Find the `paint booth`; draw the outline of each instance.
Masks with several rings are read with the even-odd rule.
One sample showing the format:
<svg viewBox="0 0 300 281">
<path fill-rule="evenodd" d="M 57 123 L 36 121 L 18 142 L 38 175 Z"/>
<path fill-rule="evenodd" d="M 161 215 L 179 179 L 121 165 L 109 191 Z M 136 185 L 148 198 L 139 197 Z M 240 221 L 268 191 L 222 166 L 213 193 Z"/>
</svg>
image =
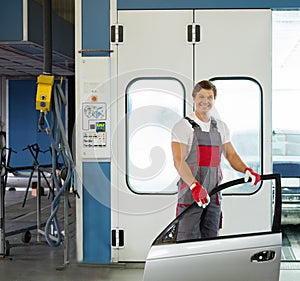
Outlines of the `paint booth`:
<svg viewBox="0 0 300 281">
<path fill-rule="evenodd" d="M 193 1 L 175 4 L 125 1 L 83 1 L 76 3 L 76 42 L 75 46 L 76 72 L 76 157 L 79 192 L 83 197 L 77 201 L 77 244 L 78 260 L 87 263 L 100 263 L 144 261 L 154 239 L 175 216 L 177 197 L 177 176 L 172 159 L 170 141 L 171 127 L 181 118 L 193 109 L 191 93 L 195 82 L 204 78 L 213 80 L 220 92 L 217 103 L 217 113 L 225 119 L 237 134 L 252 131 L 254 136 L 253 152 L 243 155 L 261 173 L 272 172 L 270 154 L 271 148 L 270 109 L 271 79 L 271 11 L 266 9 L 204 9 Z M 267 231 L 271 226 L 272 204 L 272 188 L 261 189 L 259 193 L 242 188 L 229 191 L 223 198 L 224 225 L 222 235 Z M 224 171 L 225 181 L 241 177 L 226 167 Z M 231 110 L 237 110 L 238 119 L 226 115 Z M 250 103 L 245 108 L 245 100 Z M 256 207 L 242 208 L 246 205 Z M 245 131 L 239 132 L 241 126 Z"/>
</svg>

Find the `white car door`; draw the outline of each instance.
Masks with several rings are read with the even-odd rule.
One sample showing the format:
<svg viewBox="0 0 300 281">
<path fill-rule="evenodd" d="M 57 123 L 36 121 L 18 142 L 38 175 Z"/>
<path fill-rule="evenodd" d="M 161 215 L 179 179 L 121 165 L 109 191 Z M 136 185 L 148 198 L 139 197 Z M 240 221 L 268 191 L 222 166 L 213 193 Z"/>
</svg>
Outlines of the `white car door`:
<svg viewBox="0 0 300 281">
<path fill-rule="evenodd" d="M 245 234 L 237 234 L 206 239 L 202 239 L 190 241 L 176 241 L 176 232 L 177 226 L 184 217 L 188 215 L 191 210 L 198 207 L 195 203 L 171 223 L 166 228 L 156 239 L 153 244 L 147 257 L 144 275 L 144 281 L 154 281 L 158 280 L 175 281 L 193 281 L 197 280 L 206 281 L 224 280 L 237 281 L 243 280 L 252 281 L 262 280 L 267 281 L 274 281 L 279 280 L 282 236 L 280 231 L 281 217 L 281 183 L 279 174 L 262 176 L 262 188 L 264 188 L 264 183 L 271 180 L 275 186 L 274 214 L 272 228 L 268 231 L 257 232 Z M 243 179 L 239 179 L 220 185 L 219 188 L 224 189 L 228 187 L 243 183 Z"/>
</svg>

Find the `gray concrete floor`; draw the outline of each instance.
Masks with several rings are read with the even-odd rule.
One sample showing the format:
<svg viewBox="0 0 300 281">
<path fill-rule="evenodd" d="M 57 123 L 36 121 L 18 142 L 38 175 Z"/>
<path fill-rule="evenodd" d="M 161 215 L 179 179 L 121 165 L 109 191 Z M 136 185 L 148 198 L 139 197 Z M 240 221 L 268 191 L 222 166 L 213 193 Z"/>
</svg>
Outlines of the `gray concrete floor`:
<svg viewBox="0 0 300 281">
<path fill-rule="evenodd" d="M 0 261 L 0 280 L 11 281 L 45 281 L 62 280 L 83 281 L 87 280 L 92 281 L 106 281 L 110 280 L 119 281 L 142 281 L 143 277 L 143 267 L 139 265 L 127 265 L 115 267 L 106 267 L 95 265 L 86 265 L 78 264 L 74 261 L 71 261 L 69 265 L 64 265 L 64 261 L 62 253 L 62 249 L 55 249 L 51 248 L 47 245 L 43 246 L 33 246 L 13 248 L 12 255 L 4 260 Z"/>
<path fill-rule="evenodd" d="M 75 220 L 73 214 L 75 214 L 75 201 L 73 197 L 70 197 L 71 208 L 69 217 L 70 225 L 70 240 L 69 255 L 66 257 L 64 245 L 54 248 L 47 245 L 44 235 L 39 235 L 39 243 L 37 243 L 37 229 L 29 230 L 32 236 L 29 243 L 22 242 L 22 234 L 20 233 L 7 236 L 6 239 L 9 243 L 9 254 L 0 258 L 0 281 L 45 281 L 62 280 L 83 281 L 87 280 L 92 281 L 113 281 L 143 281 L 144 263 L 133 263 L 113 265 L 99 265 L 78 263 L 76 259 L 75 236 Z M 11 233 L 15 232 L 19 229 L 36 224 L 36 197 L 32 197 L 31 190 L 29 193 L 24 207 L 22 207 L 23 200 L 25 195 L 24 191 L 7 191 L 5 195 L 6 227 L 6 233 Z M 42 196 L 41 200 L 42 218 L 43 222 L 51 202 L 46 196 Z M 59 221 L 63 215 L 63 198 L 60 207 Z M 62 220 L 60 225 L 63 226 Z"/>
<path fill-rule="evenodd" d="M 0 259 L 0 281 L 45 281 L 62 280 L 83 281 L 87 280 L 92 281 L 143 281 L 144 264 L 133 263 L 102 266 L 104 265 L 97 265 L 77 263 L 76 259 L 75 238 L 70 243 L 70 252 L 67 264 L 65 263 L 66 259 L 63 246 L 52 248 L 47 243 L 36 244 L 36 231 L 32 231 L 32 238 L 29 244 L 20 243 L 20 235 L 16 235 L 8 237 L 11 247 L 9 256 Z M 282 262 L 281 269 L 280 281 L 300 281 L 300 263 L 296 262 Z M 11 206 L 17 202 L 22 202 L 23 198 L 23 192 L 9 191 L 6 194 L 6 205 Z M 29 200 L 33 197 L 29 193 Z M 222 279 L 226 280 L 223 275 Z"/>
</svg>

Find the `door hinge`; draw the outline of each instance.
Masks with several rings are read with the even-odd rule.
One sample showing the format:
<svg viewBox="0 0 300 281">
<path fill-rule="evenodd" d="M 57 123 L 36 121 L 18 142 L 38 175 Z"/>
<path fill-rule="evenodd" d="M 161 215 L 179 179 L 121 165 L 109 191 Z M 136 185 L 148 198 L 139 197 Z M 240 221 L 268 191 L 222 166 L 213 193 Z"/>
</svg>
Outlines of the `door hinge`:
<svg viewBox="0 0 300 281">
<path fill-rule="evenodd" d="M 187 42 L 195 44 L 195 43 L 199 43 L 201 39 L 201 29 L 199 24 L 194 23 L 187 25 Z"/>
<path fill-rule="evenodd" d="M 111 26 L 111 43 L 118 44 L 123 43 L 124 38 L 123 37 L 123 33 L 124 29 L 123 25 L 117 24 Z"/>
<path fill-rule="evenodd" d="M 124 247 L 124 231 L 123 229 L 115 228 L 117 229 L 113 229 L 111 235 L 112 235 L 111 238 L 112 247 L 115 248 L 120 248 Z"/>
</svg>

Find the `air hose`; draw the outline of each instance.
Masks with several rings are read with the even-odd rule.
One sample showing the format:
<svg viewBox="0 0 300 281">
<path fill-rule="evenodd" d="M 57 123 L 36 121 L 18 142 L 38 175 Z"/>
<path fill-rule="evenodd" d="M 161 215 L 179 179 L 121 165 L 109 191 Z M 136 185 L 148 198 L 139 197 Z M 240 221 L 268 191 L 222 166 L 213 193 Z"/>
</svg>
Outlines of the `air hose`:
<svg viewBox="0 0 300 281">
<path fill-rule="evenodd" d="M 40 111 L 39 130 L 42 131 L 44 126 L 46 132 L 50 137 L 52 157 L 52 176 L 54 185 L 53 188 L 56 189 L 56 193 L 51 204 L 51 214 L 46 223 L 45 230 L 45 236 L 47 241 L 50 246 L 55 247 L 59 246 L 62 241 L 62 235 L 60 229 L 57 213 L 59 208 L 60 198 L 63 193 L 69 191 L 68 189 L 71 185 L 73 179 L 75 167 L 72 157 L 71 151 L 69 147 L 61 115 L 62 115 L 62 106 L 66 106 L 66 98 L 61 88 L 61 84 L 54 84 L 54 76 L 51 75 L 52 71 L 52 0 L 43 0 L 43 18 L 44 48 L 44 68 L 43 75 L 38 76 L 38 87 L 36 101 L 36 109 Z M 51 123 L 50 125 L 47 119 L 47 113 L 51 111 Z M 62 168 L 57 162 L 62 159 Z M 56 230 L 56 236 L 51 235 Z M 64 177 L 61 176 L 62 172 L 60 171 L 64 171 Z M 76 189 L 75 194 L 77 195 Z"/>
<path fill-rule="evenodd" d="M 52 173 L 54 185 L 57 192 L 51 204 L 51 213 L 45 225 L 45 237 L 48 244 L 53 247 L 58 247 L 62 241 L 62 235 L 57 215 L 61 196 L 65 192 L 69 192 L 69 187 L 74 185 L 73 184 L 75 165 L 73 161 L 72 154 L 66 136 L 65 130 L 62 119 L 62 105 L 66 106 L 66 98 L 59 84 L 55 84 L 53 88 L 53 97 L 54 101 L 52 108 L 51 124 L 50 125 L 46 117 L 44 117 L 47 125 L 46 129 L 45 129 L 50 138 L 52 151 Z M 59 166 L 58 161 L 60 158 L 62 161 L 62 166 Z M 55 236 L 53 235 L 53 231 L 55 232 Z"/>
</svg>

